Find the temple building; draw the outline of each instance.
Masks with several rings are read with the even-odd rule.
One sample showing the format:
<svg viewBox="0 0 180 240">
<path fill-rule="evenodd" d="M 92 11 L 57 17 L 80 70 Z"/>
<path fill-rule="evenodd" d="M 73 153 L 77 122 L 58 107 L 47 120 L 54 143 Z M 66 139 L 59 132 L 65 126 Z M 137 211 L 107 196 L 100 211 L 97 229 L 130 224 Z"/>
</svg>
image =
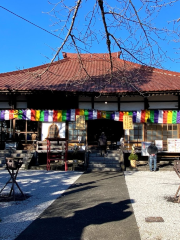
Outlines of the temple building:
<svg viewBox="0 0 180 240">
<path fill-rule="evenodd" d="M 118 51 L 112 54 L 112 62 L 110 62 L 108 54 L 85 54 L 63 53 L 63 59 L 50 64 L 43 65 L 27 69 L 4 73 L 0 74 L 0 137 L 1 149 L 4 149 L 5 142 L 14 141 L 20 138 L 22 144 L 29 145 L 35 140 L 40 141 L 44 140 L 48 134 L 48 129 L 52 123 L 56 123 L 61 138 L 67 138 L 69 144 L 78 143 L 85 149 L 85 147 L 97 145 L 97 140 L 101 132 L 105 132 L 109 145 L 118 144 L 121 137 L 124 137 L 125 145 L 131 147 L 132 143 L 139 147 L 142 142 L 149 142 L 153 140 L 161 140 L 163 149 L 167 152 L 168 144 L 167 139 L 172 138 L 176 139 L 180 137 L 180 73 L 145 66 L 122 60 Z M 133 124 L 133 129 L 124 129 L 123 122 L 123 115 L 132 116 Z M 77 120 L 79 120 L 81 127 L 77 128 Z"/>
</svg>

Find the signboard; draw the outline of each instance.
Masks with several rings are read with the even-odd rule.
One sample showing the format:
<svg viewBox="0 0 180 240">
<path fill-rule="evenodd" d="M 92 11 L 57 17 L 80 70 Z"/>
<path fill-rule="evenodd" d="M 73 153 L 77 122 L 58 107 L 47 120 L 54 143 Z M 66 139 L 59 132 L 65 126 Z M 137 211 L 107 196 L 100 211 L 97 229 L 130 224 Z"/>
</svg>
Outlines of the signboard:
<svg viewBox="0 0 180 240">
<path fill-rule="evenodd" d="M 167 141 L 167 148 L 168 152 L 180 152 L 180 139 L 178 138 L 168 138 Z"/>
<path fill-rule="evenodd" d="M 124 115 L 123 118 L 123 129 L 134 129 L 133 123 L 133 119 L 132 116 L 126 115 Z"/>
<path fill-rule="evenodd" d="M 163 151 L 163 140 L 155 140 L 155 145 L 158 149 L 158 151 Z"/>
<path fill-rule="evenodd" d="M 129 129 L 125 129 L 125 135 L 128 136 L 129 136 Z"/>
<path fill-rule="evenodd" d="M 149 156 L 148 151 L 147 153 L 147 149 L 151 144 L 151 142 L 142 142 L 141 145 L 141 156 Z"/>
<path fill-rule="evenodd" d="M 48 132 L 49 128 L 52 123 L 46 123 L 48 122 L 44 123 L 43 121 L 42 125 L 41 134 L 41 141 L 42 141 L 46 140 L 44 139 L 48 137 Z M 59 134 L 60 138 L 65 138 L 65 129 L 66 123 L 64 122 L 60 122 L 62 123 L 58 122 L 53 123 L 56 124 L 59 130 Z"/>
<path fill-rule="evenodd" d="M 85 129 L 85 116 L 79 115 L 77 115 L 76 118 L 76 129 Z"/>
</svg>

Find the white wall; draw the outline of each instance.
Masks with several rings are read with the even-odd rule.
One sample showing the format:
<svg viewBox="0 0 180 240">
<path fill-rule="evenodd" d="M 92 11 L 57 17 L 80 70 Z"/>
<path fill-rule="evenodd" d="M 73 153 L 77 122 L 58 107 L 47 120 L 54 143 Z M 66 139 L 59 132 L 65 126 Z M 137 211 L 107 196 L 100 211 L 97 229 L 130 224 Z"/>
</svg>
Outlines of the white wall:
<svg viewBox="0 0 180 240">
<path fill-rule="evenodd" d="M 27 102 L 16 102 L 16 108 L 19 109 L 23 108 L 27 108 Z"/>
<path fill-rule="evenodd" d="M 104 101 L 110 102 L 115 101 L 113 102 L 118 101 L 118 98 L 114 96 L 111 97 L 111 96 L 106 97 L 108 96 L 105 96 L 101 97 L 96 97 L 98 98 L 94 97 L 94 102 L 98 102 L 102 101 L 106 102 Z"/>
<path fill-rule="evenodd" d="M 100 110 L 113 111 L 118 111 L 118 103 L 113 103 L 107 102 L 107 104 L 103 103 L 105 102 L 102 103 L 98 102 L 100 103 L 95 102 L 94 105 L 94 109 Z"/>
<path fill-rule="evenodd" d="M 173 109 L 178 108 L 178 102 L 149 102 L 149 109 Z"/>
<path fill-rule="evenodd" d="M 92 105 L 91 102 L 79 102 L 79 109 L 92 109 Z"/>
<path fill-rule="evenodd" d="M 144 103 L 142 102 L 133 102 L 135 103 L 132 102 L 130 103 L 120 103 L 120 111 L 131 111 L 135 110 L 133 111 L 138 110 L 143 110 L 144 108 Z"/>
<path fill-rule="evenodd" d="M 9 109 L 10 107 L 9 103 L 7 102 L 0 102 L 0 108 L 4 108 Z"/>
</svg>

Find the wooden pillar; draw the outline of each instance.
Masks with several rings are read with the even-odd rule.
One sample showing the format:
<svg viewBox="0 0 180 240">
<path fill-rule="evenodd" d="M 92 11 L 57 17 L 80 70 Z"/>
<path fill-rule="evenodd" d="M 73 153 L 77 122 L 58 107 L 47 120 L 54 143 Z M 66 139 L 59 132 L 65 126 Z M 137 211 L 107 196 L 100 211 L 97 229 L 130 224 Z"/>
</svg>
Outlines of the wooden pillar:
<svg viewBox="0 0 180 240">
<path fill-rule="evenodd" d="M 147 124 L 143 124 L 143 127 L 144 137 L 143 141 L 147 141 Z"/>
<path fill-rule="evenodd" d="M 178 110 L 180 110 L 180 95 L 178 95 Z"/>
<path fill-rule="evenodd" d="M 118 111 L 120 111 L 120 97 L 118 97 Z"/>
<path fill-rule="evenodd" d="M 92 95 L 91 100 L 92 109 L 94 109 L 94 95 L 93 97 Z"/>
<path fill-rule="evenodd" d="M 68 125 L 69 127 L 68 121 L 66 121 L 65 134 L 65 138 L 69 139 L 68 138 Z"/>
<path fill-rule="evenodd" d="M 144 101 L 144 109 L 149 109 L 149 105 L 148 100 L 145 96 Z"/>
<path fill-rule="evenodd" d="M 16 122 L 15 121 L 17 120 L 13 119 L 13 139 L 15 139 L 15 124 Z"/>
</svg>

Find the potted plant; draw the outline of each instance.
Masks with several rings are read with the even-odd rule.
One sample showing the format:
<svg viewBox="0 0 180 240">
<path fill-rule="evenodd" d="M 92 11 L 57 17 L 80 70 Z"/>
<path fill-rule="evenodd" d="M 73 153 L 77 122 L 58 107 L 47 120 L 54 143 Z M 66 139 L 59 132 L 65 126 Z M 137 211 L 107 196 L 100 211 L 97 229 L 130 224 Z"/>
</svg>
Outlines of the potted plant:
<svg viewBox="0 0 180 240">
<path fill-rule="evenodd" d="M 131 154 L 129 155 L 128 160 L 130 160 L 130 163 L 131 167 L 136 168 L 137 165 L 136 162 L 138 160 L 138 156 L 135 151 L 135 147 L 133 144 Z"/>
</svg>

